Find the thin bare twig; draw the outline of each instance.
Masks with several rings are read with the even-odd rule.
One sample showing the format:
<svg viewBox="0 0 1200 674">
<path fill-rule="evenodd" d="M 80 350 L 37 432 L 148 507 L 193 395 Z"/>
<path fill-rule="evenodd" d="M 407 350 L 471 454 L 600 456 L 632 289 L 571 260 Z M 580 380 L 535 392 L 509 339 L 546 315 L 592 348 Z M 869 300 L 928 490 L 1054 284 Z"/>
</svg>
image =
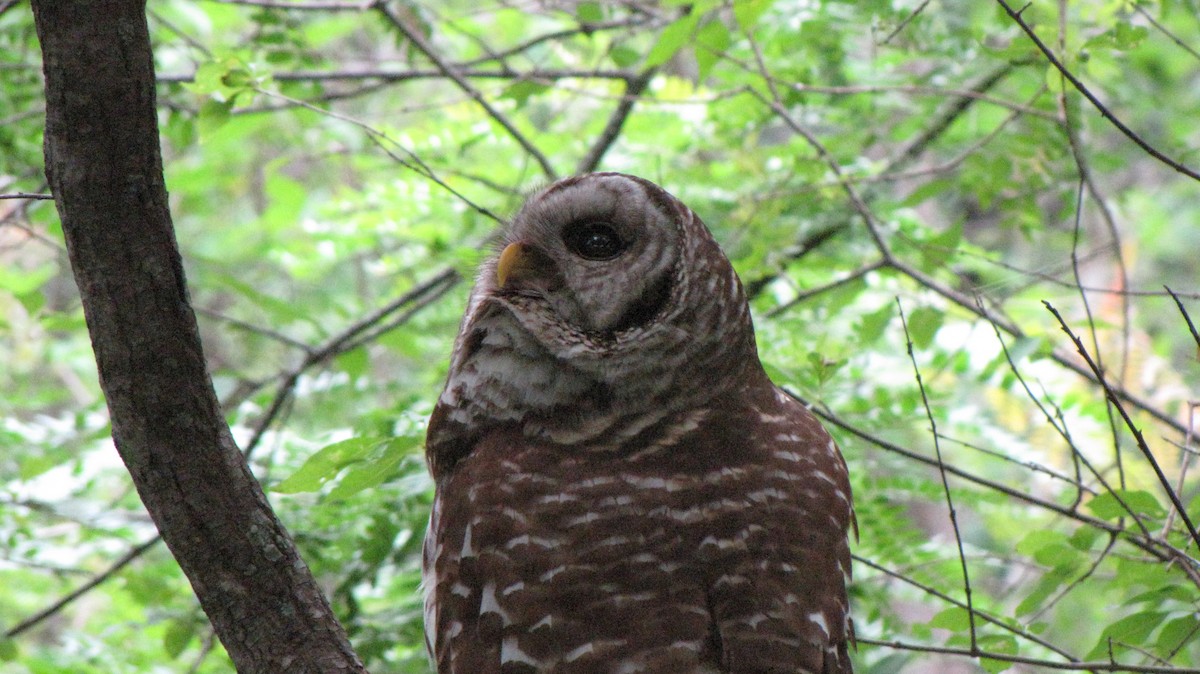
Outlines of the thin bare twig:
<svg viewBox="0 0 1200 674">
<path fill-rule="evenodd" d="M 882 172 L 889 173 L 915 160 L 952 126 L 955 121 L 963 117 L 977 101 L 988 100 L 987 92 L 995 88 L 1017 69 L 1018 63 L 1005 63 L 968 86 L 965 91 L 960 92 L 959 97 L 945 106 L 921 132 L 903 146 L 888 163 Z M 1026 105 L 1023 110 L 1014 110 L 1014 115 L 1019 112 L 1030 114 Z M 1011 118 L 999 125 L 996 133 L 1010 122 Z"/>
<path fill-rule="evenodd" d="M 1191 401 L 1187 403 L 1188 417 L 1188 431 L 1180 447 L 1184 449 L 1176 485 L 1176 493 L 1182 493 L 1188 472 L 1194 453 L 1192 446 L 1195 434 L 1197 408 L 1200 408 L 1200 402 Z M 1167 516 L 1161 536 L 1165 537 L 1173 526 L 1177 511 L 1173 506 Z"/>
<path fill-rule="evenodd" d="M 161 541 L 161 537 L 157 535 L 133 548 L 102 572 L 94 576 L 86 582 L 60 598 L 48 606 L 18 623 L 4 633 L 6 638 L 13 638 L 32 628 L 58 612 L 71 603 L 107 580 Z"/>
<path fill-rule="evenodd" d="M 1039 410 L 1047 421 L 1065 442 L 1071 451 L 1073 460 L 1076 467 L 1078 489 L 1072 507 L 1077 507 L 1082 500 L 1083 494 L 1082 478 L 1079 469 L 1080 462 L 1087 466 L 1090 472 L 1133 518 L 1146 536 L 1150 538 L 1150 533 L 1142 524 L 1141 520 L 1124 501 L 1107 483 L 1101 473 L 1093 468 L 1091 464 L 1079 449 L 1070 433 L 1060 409 L 1051 401 L 1055 408 L 1056 415 L 1051 415 L 1038 396 L 1034 393 L 1021 373 L 998 327 L 994 323 L 990 323 L 1002 350 L 1009 368 L 1029 399 Z M 977 297 L 977 304 L 982 311 L 982 301 Z"/>
<path fill-rule="evenodd" d="M 919 14 L 923 12 L 930 2 L 930 0 L 922 0 L 921 4 L 906 16 L 885 38 L 878 43 L 880 45 L 886 45 L 897 35 L 905 29 Z"/>
<path fill-rule="evenodd" d="M 973 298 L 938 281 L 915 267 L 900 259 L 892 257 L 889 266 L 910 278 L 922 286 L 949 300 L 955 304 L 987 320 L 992 321 L 1005 332 L 1017 338 L 1026 337 L 1026 333 L 1014 322 L 1005 316 L 997 313 L 990 309 L 979 309 Z M 1111 382 L 1109 386 L 1122 399 L 1153 417 L 1165 425 L 1184 433 L 1185 429 L 1180 421 L 1137 394 L 1118 384 L 1114 386 Z M 1049 356 L 1054 362 L 1090 381 L 1096 382 L 1095 375 L 1085 366 L 1059 352 L 1055 351 Z"/>
<path fill-rule="evenodd" d="M 1128 542 L 1159 561 L 1180 560 L 1180 564 L 1176 565 L 1189 579 L 1192 583 L 1200 587 L 1200 572 L 1188 554 L 1172 545 L 1168 541 L 1130 530 L 1120 525 L 1087 515 L 1072 507 L 1068 507 L 1051 500 L 1036 496 L 1027 490 L 1008 486 L 948 463 L 944 468 L 949 473 L 981 487 L 1108 533 L 1121 535 Z M 820 418 L 860 439 L 886 451 L 937 469 L 938 465 L 935 457 L 926 456 L 878 436 L 853 424 L 825 409 L 811 404 L 801 396 L 785 388 L 785 393 L 803 404 Z"/>
<path fill-rule="evenodd" d="M 1184 319 L 1195 342 L 1199 351 L 1200 349 L 1200 335 L 1187 310 L 1180 299 L 1180 295 L 1168 287 L 1164 285 L 1166 292 L 1171 296 Z"/>
<path fill-rule="evenodd" d="M 1068 595 L 1072 591 L 1093 575 L 1111 552 L 1116 542 L 1117 536 L 1110 534 L 1108 542 L 1105 547 L 1084 573 L 1070 582 L 1055 595 L 1044 601 L 1037 611 L 1026 617 L 1031 622 L 1036 621 L 1048 612 Z"/>
<path fill-rule="evenodd" d="M 800 260 L 834 238 L 838 234 L 846 230 L 848 225 L 844 223 L 839 223 L 821 228 L 815 231 L 808 232 L 797 244 L 786 251 L 786 265 Z M 782 269 L 778 271 L 773 271 L 761 277 L 745 283 L 746 294 L 751 299 L 756 298 L 763 290 L 780 276 Z"/>
<path fill-rule="evenodd" d="M 1031 277 L 1057 286 L 1074 290 L 1081 289 L 1093 293 L 1113 295 L 1126 295 L 1130 297 L 1163 297 L 1171 295 L 1167 291 L 1128 289 L 1119 289 L 1094 286 L 1079 286 L 1075 283 L 1062 280 L 1043 270 L 1027 269 L 999 260 L 993 259 L 967 251 L 962 251 L 962 254 L 970 256 L 983 263 L 998 267 L 1018 275 Z M 1177 296 L 1189 299 L 1200 299 L 1200 292 L 1178 292 Z M 1103 250 L 1095 250 L 1084 255 L 1081 259 L 1085 260 L 1102 254 Z M 1003 287 L 1005 282 L 982 285 L 978 288 Z M 1042 269 L 1054 269 L 1056 266 L 1049 266 Z"/>
<path fill-rule="evenodd" d="M 307 352 L 310 348 L 308 344 L 293 338 L 278 331 L 251 323 L 209 308 L 196 305 L 195 310 L 197 314 L 203 315 L 228 324 L 243 331 L 262 336 L 294 348 Z"/>
<path fill-rule="evenodd" d="M 939 433 L 939 438 L 998 459 L 1005 462 L 1022 467 L 1034 473 L 1040 473 L 1054 479 L 1075 487 L 1078 492 L 1093 495 L 1097 492 L 1082 482 L 1078 474 L 1074 477 L 1059 472 L 1047 466 L 1031 460 L 1024 460 L 1013 457 L 998 450 L 989 448 L 958 438 L 950 436 L 944 433 Z"/>
<path fill-rule="evenodd" d="M 641 16 L 603 22 L 582 24 L 576 27 L 547 33 L 537 36 L 498 52 L 491 51 L 481 40 L 480 46 L 484 48 L 487 54 L 477 58 L 462 62 L 461 66 L 468 67 L 491 62 L 502 62 L 508 58 L 522 53 L 542 43 L 558 40 L 562 40 L 580 35 L 590 36 L 596 33 L 619 29 L 652 28 L 647 18 Z"/>
<path fill-rule="evenodd" d="M 355 70 L 304 70 L 271 72 L 271 79 L 278 81 L 301 82 L 351 82 L 363 80 L 375 80 L 383 82 L 402 82 L 418 80 L 445 78 L 447 74 L 437 69 L 418 69 L 400 70 L 378 69 L 359 69 Z M 522 80 L 540 82 L 551 82 L 564 79 L 629 80 L 634 76 L 630 73 L 618 70 L 584 69 L 546 69 L 516 70 L 507 67 L 481 70 L 460 70 L 458 74 L 467 79 L 485 79 Z M 184 84 L 194 82 L 195 73 L 160 74 L 155 80 L 160 83 Z"/>
<path fill-rule="evenodd" d="M 280 99 L 320 114 L 349 123 L 363 130 L 371 141 L 391 158 L 402 165 L 434 183 L 478 213 L 497 222 L 503 222 L 502 218 L 484 207 L 474 202 L 444 181 L 416 154 L 391 137 L 367 123 L 348 115 L 321 108 L 308 102 L 296 99 L 275 91 L 271 91 L 258 87 L 254 90 L 263 95 Z M 405 156 L 400 156 L 394 148 Z"/>
<path fill-rule="evenodd" d="M 1102 371 L 1087 351 L 1079 337 L 1075 335 L 1057 310 L 1047 301 L 1042 302 L 1053 315 L 1063 331 L 1067 334 L 1103 389 L 1107 398 L 1111 401 L 1127 427 L 1134 437 L 1138 447 L 1154 471 L 1159 482 L 1177 510 L 1192 540 L 1200 550 L 1200 536 L 1182 504 L 1178 495 L 1163 472 L 1161 467 L 1148 446 L 1141 431 L 1133 421 L 1126 410 L 1121 398 L 1109 384 Z"/>
<path fill-rule="evenodd" d="M 974 659 L 985 659 L 1029 665 L 1051 669 L 1072 671 L 1125 672 L 1137 674 L 1200 674 L 1200 668 L 1180 667 L 1165 665 L 1139 665 L 1117 662 L 1111 658 L 1107 661 L 1073 662 L 1062 662 L 1003 653 L 958 648 L 907 643 L 896 640 L 888 641 L 859 637 L 856 642 L 866 645 L 917 652 L 962 656 Z"/>
<path fill-rule="evenodd" d="M 1143 16 L 1150 23 L 1158 30 L 1169 38 L 1173 42 L 1195 58 L 1200 60 L 1200 52 L 1193 48 L 1182 39 L 1169 30 L 1153 17 L 1153 15 L 1140 4 L 1134 4 L 1133 9 Z"/>
<path fill-rule="evenodd" d="M 767 317 L 775 317 L 797 305 L 813 297 L 835 289 L 860 279 L 874 271 L 886 267 L 887 263 L 881 259 L 860 267 L 846 275 L 824 285 L 809 289 L 799 293 L 788 301 L 774 308 L 767 313 Z"/>
<path fill-rule="evenodd" d="M 869 567 L 887 576 L 907 584 L 956 607 L 970 610 L 966 604 L 942 592 L 911 577 L 885 567 L 861 556 L 853 553 L 852 558 L 855 562 Z M 1073 662 L 1078 662 L 1079 659 L 1055 644 L 1003 619 L 998 618 L 982 611 L 974 610 L 973 614 L 983 620 L 1017 636 L 1028 640 L 1052 651 Z"/>
<path fill-rule="evenodd" d="M 975 617 L 969 573 L 958 523 L 957 516 L 948 482 L 945 464 L 942 456 L 936 422 L 928 399 L 919 366 L 916 361 L 913 343 L 909 332 L 903 307 L 898 296 L 896 300 L 905 336 L 907 353 L 911 361 L 924 408 L 930 425 L 937 465 L 939 470 L 950 519 L 960 560 L 968 615 L 971 653 L 978 651 Z"/>
<path fill-rule="evenodd" d="M 412 30 L 402 17 L 398 16 L 388 3 L 377 0 L 371 4 L 399 31 L 440 70 L 489 115 L 495 121 L 538 163 L 547 179 L 554 181 L 558 176 L 546 156 L 531 143 L 513 124 L 507 117 L 492 105 L 485 96 L 457 71 L 455 67 L 440 56 L 427 42 L 423 37 Z"/>
<path fill-rule="evenodd" d="M 1077 251 L 1080 244 L 1080 233 L 1082 217 L 1082 199 L 1084 188 L 1084 180 L 1081 175 L 1076 193 L 1075 214 L 1073 225 L 1073 236 L 1070 256 L 1076 289 L 1082 287 L 1082 279 Z M 1095 320 L 1086 291 L 1078 290 L 1084 310 L 1097 366 L 1100 372 L 1105 372 L 1105 366 L 1095 325 Z M 1126 478 L 1119 434 L 1110 406 L 1106 404 L 1106 413 L 1111 436 L 1115 464 L 1121 489 L 1126 488 Z M 1119 377 L 1117 382 L 1124 383 L 1124 377 Z M 1128 298 L 1123 298 L 1123 302 L 1128 306 Z M 1068 129 L 1068 138 L 1074 134 Z"/>
</svg>

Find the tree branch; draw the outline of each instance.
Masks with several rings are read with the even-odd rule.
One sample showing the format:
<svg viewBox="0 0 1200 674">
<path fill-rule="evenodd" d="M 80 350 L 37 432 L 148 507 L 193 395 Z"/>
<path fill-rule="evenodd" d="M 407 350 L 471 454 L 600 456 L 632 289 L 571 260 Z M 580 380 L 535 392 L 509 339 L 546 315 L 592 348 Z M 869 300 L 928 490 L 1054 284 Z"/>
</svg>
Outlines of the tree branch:
<svg viewBox="0 0 1200 674">
<path fill-rule="evenodd" d="M 209 378 L 167 205 L 155 105 L 155 82 L 144 2 L 137 0 L 33 0 L 34 19 L 43 50 L 46 94 L 45 164 L 84 311 L 112 424 L 114 441 L 144 504 L 189 581 L 239 672 L 364 672 L 319 588 L 233 441 Z"/>
<path fill-rule="evenodd" d="M 656 72 L 656 68 L 650 68 L 628 81 L 620 102 L 614 110 L 600 136 L 596 139 L 588 153 L 577 165 L 576 174 L 590 173 L 596 170 L 606 152 L 616 140 L 625 122 L 642 93 L 648 85 Z"/>
</svg>

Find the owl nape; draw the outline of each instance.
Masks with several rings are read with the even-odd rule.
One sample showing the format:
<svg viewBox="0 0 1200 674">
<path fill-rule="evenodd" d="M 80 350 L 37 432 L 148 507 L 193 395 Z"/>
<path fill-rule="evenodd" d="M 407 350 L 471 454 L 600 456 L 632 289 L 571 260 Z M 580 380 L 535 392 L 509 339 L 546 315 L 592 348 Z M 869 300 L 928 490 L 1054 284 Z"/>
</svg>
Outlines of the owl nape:
<svg viewBox="0 0 1200 674">
<path fill-rule="evenodd" d="M 439 674 L 678 672 L 849 674 L 852 632 L 846 588 L 851 569 L 847 533 L 854 516 L 846 466 L 834 441 L 808 410 L 769 381 L 758 357 L 748 303 L 734 270 L 700 218 L 666 191 L 644 179 L 611 172 L 564 179 L 532 195 L 507 226 L 502 250 L 482 265 L 452 355 L 449 377 L 430 420 L 425 451 L 437 490 L 424 551 L 426 642 Z"/>
</svg>

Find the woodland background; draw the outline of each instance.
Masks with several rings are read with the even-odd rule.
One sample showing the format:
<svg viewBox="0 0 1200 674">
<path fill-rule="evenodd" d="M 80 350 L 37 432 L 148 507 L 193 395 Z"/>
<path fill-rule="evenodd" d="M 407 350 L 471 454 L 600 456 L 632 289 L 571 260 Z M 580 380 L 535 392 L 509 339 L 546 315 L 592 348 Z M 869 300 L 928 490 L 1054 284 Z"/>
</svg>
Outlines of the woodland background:
<svg viewBox="0 0 1200 674">
<path fill-rule="evenodd" d="M 209 370 L 232 432 L 368 668 L 375 673 L 428 671 L 421 634 L 419 551 L 432 490 L 422 462 L 423 425 L 442 382 L 472 273 L 501 221 L 531 188 L 580 170 L 620 170 L 653 179 L 690 205 L 714 230 L 751 293 L 761 352 L 774 379 L 814 405 L 842 446 L 850 465 L 860 527 L 853 588 L 858 672 L 1200 671 L 1200 556 L 1192 523 L 1200 517 L 1194 473 L 1200 339 L 1189 315 L 1200 315 L 1200 15 L 1197 0 L 996 2 L 780 0 L 671 2 L 162 0 L 149 6 L 166 186 Z M 234 669 L 175 560 L 161 544 L 117 454 L 62 230 L 43 172 L 44 95 L 39 43 L 28 3 L 0 0 L 0 558 L 0 673 L 229 672 Z"/>
</svg>

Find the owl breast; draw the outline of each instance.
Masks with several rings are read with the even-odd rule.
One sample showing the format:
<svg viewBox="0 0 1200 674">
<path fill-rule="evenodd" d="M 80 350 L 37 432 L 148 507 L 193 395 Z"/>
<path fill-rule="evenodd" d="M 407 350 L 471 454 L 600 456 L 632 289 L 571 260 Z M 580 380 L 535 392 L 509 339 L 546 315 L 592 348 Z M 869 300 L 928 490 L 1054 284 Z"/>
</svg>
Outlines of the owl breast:
<svg viewBox="0 0 1200 674">
<path fill-rule="evenodd" d="M 526 441 L 502 430 L 485 437 L 442 488 L 466 496 L 441 505 L 442 528 L 436 589 L 444 622 L 436 632 L 449 637 L 436 651 L 481 660 L 444 663 L 446 672 L 729 672 L 804 671 L 771 668 L 797 662 L 822 673 L 828 645 L 843 633 L 845 608 L 838 600 L 823 606 L 814 581 L 832 574 L 841 580 L 849 559 L 824 559 L 816 550 L 845 550 L 844 529 L 829 526 L 822 503 L 840 503 L 832 515 L 843 523 L 849 516 L 848 486 L 831 442 L 817 424 L 796 426 L 792 416 L 718 405 L 671 416 L 639 451 L 618 455 Z M 769 430 L 790 431 L 795 447 L 765 452 L 755 436 Z M 496 644 L 491 653 L 454 647 L 457 640 Z M 773 417 L 779 427 L 744 422 Z M 804 448 L 829 448 L 815 455 Z"/>
</svg>

